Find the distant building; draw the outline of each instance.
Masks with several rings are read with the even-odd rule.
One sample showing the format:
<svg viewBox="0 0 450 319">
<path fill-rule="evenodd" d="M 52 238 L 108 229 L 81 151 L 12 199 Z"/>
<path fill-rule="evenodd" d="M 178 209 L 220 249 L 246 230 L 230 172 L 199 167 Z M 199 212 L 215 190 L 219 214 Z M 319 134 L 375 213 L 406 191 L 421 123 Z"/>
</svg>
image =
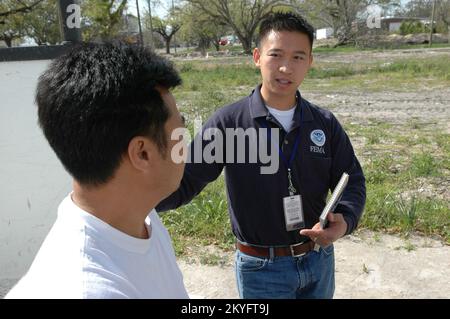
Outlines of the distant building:
<svg viewBox="0 0 450 319">
<path fill-rule="evenodd" d="M 123 16 L 124 26 L 122 30 L 121 29 L 121 33 L 133 34 L 137 34 L 139 33 L 139 29 L 138 18 L 135 16 L 131 14 L 127 14 Z"/>
<path fill-rule="evenodd" d="M 120 38 L 130 43 L 137 43 L 140 41 L 139 28 L 139 21 L 137 17 L 131 14 L 124 14 L 122 18 L 122 27 L 118 33 Z M 144 42 L 147 46 L 150 42 L 150 32 L 144 24 L 144 20 L 141 15 L 141 25 L 143 34 Z M 164 43 L 163 37 L 159 34 L 154 31 L 152 39 L 154 44 L 156 48 L 162 47 Z"/>
<path fill-rule="evenodd" d="M 122 17 L 123 21 L 121 30 L 118 33 L 119 37 L 127 42 L 132 43 L 137 43 L 139 40 L 139 29 L 138 18 L 131 14 L 124 14 Z"/>
<path fill-rule="evenodd" d="M 384 17 L 386 18 L 381 18 L 381 25 L 382 29 L 387 31 L 390 32 L 394 32 L 399 31 L 401 24 L 406 21 L 418 21 L 425 25 L 429 25 L 430 24 L 430 20 L 425 18 L 421 18 L 401 17 Z"/>
<path fill-rule="evenodd" d="M 334 30 L 331 28 L 323 28 L 321 29 L 317 29 L 316 32 L 316 39 L 318 40 L 322 39 L 326 39 L 331 38 L 334 34 Z"/>
</svg>

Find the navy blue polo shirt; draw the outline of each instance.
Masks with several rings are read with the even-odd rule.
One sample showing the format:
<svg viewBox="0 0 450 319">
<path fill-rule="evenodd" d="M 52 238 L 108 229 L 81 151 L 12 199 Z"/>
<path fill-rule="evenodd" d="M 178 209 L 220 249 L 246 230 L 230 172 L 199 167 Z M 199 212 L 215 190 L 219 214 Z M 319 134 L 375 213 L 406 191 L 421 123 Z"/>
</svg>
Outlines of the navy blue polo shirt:
<svg viewBox="0 0 450 319">
<path fill-rule="evenodd" d="M 299 138 L 298 148 L 291 166 L 293 184 L 297 191 L 301 195 L 306 228 L 310 228 L 319 221 L 319 217 L 325 205 L 328 192 L 336 186 L 343 172 L 347 172 L 351 177 L 335 212 L 343 214 L 348 226 L 347 235 L 356 228 L 365 204 L 365 179 L 360 165 L 355 155 L 350 140 L 340 124 L 331 112 L 320 108 L 308 102 L 297 93 L 297 103 L 291 130 L 287 133 L 266 108 L 258 86 L 250 95 L 237 102 L 219 109 L 202 128 L 202 132 L 210 128 L 220 130 L 225 137 L 227 129 L 269 128 L 279 128 L 279 144 L 285 157 L 289 160 L 297 138 Z M 287 166 L 280 157 L 278 169 L 275 174 L 261 174 L 261 167 L 268 167 L 267 162 L 261 163 L 259 156 L 256 162 L 248 161 L 250 152 L 260 147 L 259 139 L 263 138 L 268 143 L 267 135 L 261 134 L 251 148 L 246 142 L 245 155 L 247 160 L 243 163 L 237 161 L 237 142 L 233 150 L 227 149 L 224 136 L 223 147 L 223 160 L 209 163 L 203 160 L 199 163 L 192 161 L 186 164 L 184 175 L 178 190 L 160 203 L 156 209 L 160 211 L 174 209 L 191 201 L 209 183 L 214 181 L 225 168 L 225 177 L 229 212 L 233 232 L 239 241 L 255 245 L 270 246 L 282 246 L 301 242 L 309 239 L 300 235 L 298 230 L 286 231 L 285 219 L 283 207 L 283 198 L 289 196 Z M 202 140 L 202 134 L 198 134 L 189 147 L 190 157 L 194 154 L 194 143 L 201 143 L 203 150 L 211 141 Z"/>
</svg>

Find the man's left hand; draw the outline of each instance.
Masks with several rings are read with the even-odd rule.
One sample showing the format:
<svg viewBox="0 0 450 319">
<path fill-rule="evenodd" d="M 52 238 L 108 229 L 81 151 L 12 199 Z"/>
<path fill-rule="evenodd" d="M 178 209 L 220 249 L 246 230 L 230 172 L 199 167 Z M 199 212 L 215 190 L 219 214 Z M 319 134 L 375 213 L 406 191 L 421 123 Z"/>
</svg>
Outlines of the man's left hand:
<svg viewBox="0 0 450 319">
<path fill-rule="evenodd" d="M 327 217 L 328 221 L 328 227 L 324 229 L 321 228 L 319 223 L 315 224 L 311 229 L 302 229 L 299 234 L 309 237 L 315 242 L 322 247 L 326 247 L 330 245 L 335 241 L 344 236 L 347 230 L 347 224 L 344 219 L 342 214 L 335 214 L 330 212 Z"/>
</svg>

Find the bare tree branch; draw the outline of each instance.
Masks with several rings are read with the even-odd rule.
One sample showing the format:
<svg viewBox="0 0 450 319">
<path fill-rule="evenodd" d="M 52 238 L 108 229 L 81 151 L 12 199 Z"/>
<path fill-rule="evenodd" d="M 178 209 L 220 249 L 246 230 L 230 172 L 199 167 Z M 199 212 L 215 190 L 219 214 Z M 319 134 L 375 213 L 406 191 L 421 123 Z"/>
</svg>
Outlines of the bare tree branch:
<svg viewBox="0 0 450 319">
<path fill-rule="evenodd" d="M 246 53 L 251 54 L 253 36 L 260 21 L 273 11 L 276 6 L 283 5 L 289 5 L 288 0 L 211 0 L 207 1 L 203 0 L 185 0 L 187 1 L 200 10 L 212 17 L 222 22 L 226 25 L 230 27 L 241 42 Z"/>
<path fill-rule="evenodd" d="M 29 4 L 29 5 L 22 1 L 18 1 L 20 5 L 22 6 L 17 8 L 2 12 L 0 12 L 0 17 L 7 17 L 7 16 L 19 13 L 24 13 L 29 12 L 36 6 L 40 3 L 44 1 L 45 0 L 36 0 L 31 4 Z"/>
</svg>

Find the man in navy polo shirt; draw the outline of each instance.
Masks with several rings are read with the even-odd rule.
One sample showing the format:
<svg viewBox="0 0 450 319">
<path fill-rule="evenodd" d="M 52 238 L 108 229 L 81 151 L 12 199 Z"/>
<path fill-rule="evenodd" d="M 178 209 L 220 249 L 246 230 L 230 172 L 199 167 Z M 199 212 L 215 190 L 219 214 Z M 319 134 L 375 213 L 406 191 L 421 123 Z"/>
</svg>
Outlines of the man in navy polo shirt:
<svg viewBox="0 0 450 319">
<path fill-rule="evenodd" d="M 298 90 L 312 63 L 313 28 L 300 16 L 290 13 L 276 13 L 261 22 L 258 47 L 254 49 L 253 58 L 256 66 L 261 70 L 262 82 L 248 97 L 218 110 L 207 122 L 190 147 L 191 157 L 198 149 L 205 150 L 215 140 L 204 136 L 212 129 L 221 133 L 225 136 L 235 129 L 246 131 L 253 129 L 262 132 L 253 143 L 250 136 L 244 150 L 247 162 L 236 160 L 242 151 L 238 146 L 227 143 L 216 143 L 216 156 L 222 156 L 222 160 L 205 160 L 188 163 L 179 189 L 157 206 L 158 211 L 173 209 L 187 203 L 207 185 L 219 176 L 224 168 L 232 230 L 237 239 L 235 264 L 238 290 L 241 298 L 333 298 L 335 284 L 333 242 L 356 229 L 365 204 L 365 178 L 348 137 L 333 114 L 310 103 L 302 98 Z M 325 205 L 328 192 L 335 188 L 343 172 L 350 174 L 349 182 L 334 212 L 329 214 L 327 228 L 319 228 L 319 217 Z M 278 169 L 264 174 L 262 168 L 268 164 L 260 157 L 255 161 L 248 160 L 254 152 L 261 152 L 263 148 L 268 149 L 272 159 L 277 159 Z"/>
</svg>

